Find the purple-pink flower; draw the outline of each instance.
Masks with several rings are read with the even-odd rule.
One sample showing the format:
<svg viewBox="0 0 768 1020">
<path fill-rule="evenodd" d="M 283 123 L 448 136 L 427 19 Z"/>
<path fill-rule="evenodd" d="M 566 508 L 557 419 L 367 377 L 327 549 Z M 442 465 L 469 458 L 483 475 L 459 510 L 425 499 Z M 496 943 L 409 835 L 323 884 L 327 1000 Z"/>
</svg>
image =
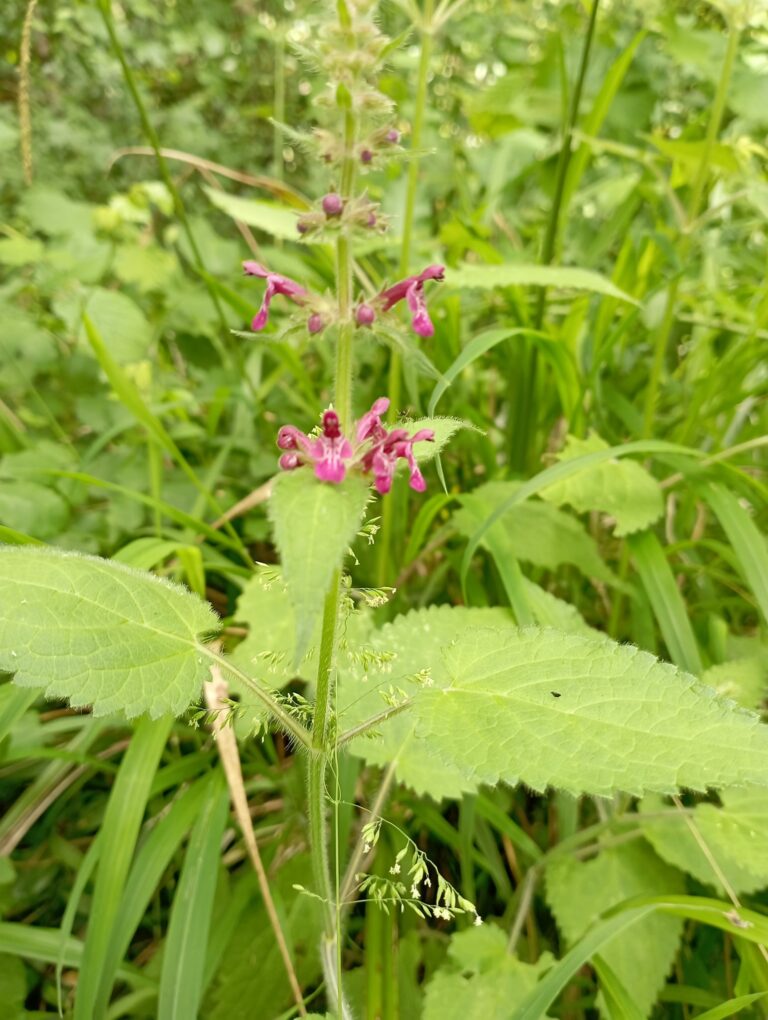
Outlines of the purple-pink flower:
<svg viewBox="0 0 768 1020">
<path fill-rule="evenodd" d="M 372 475 L 376 489 L 381 494 L 389 493 L 398 461 L 404 458 L 410 470 L 409 483 L 414 490 L 423 492 L 427 486 L 414 457 L 413 446 L 418 441 L 434 441 L 434 432 L 430 429 L 423 429 L 410 436 L 405 428 L 387 429 L 381 417 L 389 407 L 389 398 L 381 397 L 374 402 L 370 410 L 354 424 L 354 445 L 342 434 L 338 415 L 331 409 L 323 413 L 321 434 L 316 437 L 310 437 L 293 426 L 285 425 L 278 431 L 277 444 L 283 452 L 278 463 L 283 470 L 293 470 L 305 464 L 313 464 L 316 477 L 323 481 L 340 484 L 350 469 Z"/>
<path fill-rule="evenodd" d="M 309 292 L 294 280 L 271 271 L 256 261 L 245 261 L 242 266 L 246 274 L 266 279 L 267 285 L 260 309 L 252 321 L 252 328 L 254 332 L 262 331 L 268 320 L 270 303 L 273 297 L 277 294 L 284 295 L 299 305 L 303 304 L 303 300 Z"/>
<path fill-rule="evenodd" d="M 427 310 L 423 292 L 425 281 L 430 280 L 442 281 L 444 277 L 444 267 L 440 265 L 430 265 L 420 273 L 409 277 L 384 290 L 379 296 L 384 311 L 388 310 L 400 301 L 406 299 L 412 315 L 412 324 L 416 333 L 423 337 L 431 337 L 434 333 L 434 327 Z"/>
</svg>

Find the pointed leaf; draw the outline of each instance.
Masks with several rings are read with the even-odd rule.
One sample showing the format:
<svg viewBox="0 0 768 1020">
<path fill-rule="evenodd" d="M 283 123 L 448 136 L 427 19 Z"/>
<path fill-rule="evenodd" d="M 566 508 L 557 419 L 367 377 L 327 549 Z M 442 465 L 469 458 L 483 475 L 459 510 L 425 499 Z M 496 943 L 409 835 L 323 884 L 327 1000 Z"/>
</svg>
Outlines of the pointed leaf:
<svg viewBox="0 0 768 1020">
<path fill-rule="evenodd" d="M 360 477 L 349 477 L 341 485 L 320 482 L 309 469 L 301 468 L 281 475 L 277 478 L 269 504 L 269 513 L 282 562 L 283 576 L 296 617 L 296 647 L 294 652 L 297 662 L 303 657 L 309 644 L 334 572 L 340 565 L 358 530 L 369 493 L 368 484 Z"/>
<path fill-rule="evenodd" d="M 129 718 L 148 712 L 152 717 L 183 712 L 196 696 L 208 672 L 199 650 L 197 637 L 217 629 L 216 618 L 208 605 L 182 587 L 110 561 L 63 551 L 29 546 L 1 546 L 0 551 L 0 669 L 15 673 L 15 683 L 23 687 L 44 687 L 48 696 L 67 698 L 73 706 L 93 705 L 95 716 L 123 710 Z"/>
<path fill-rule="evenodd" d="M 448 685 L 419 691 L 413 708 L 424 753 L 438 756 L 476 782 L 523 782 L 539 791 L 551 786 L 577 793 L 611 794 L 618 790 L 671 792 L 681 787 L 703 790 L 710 786 L 768 783 L 768 730 L 757 715 L 736 707 L 690 676 L 640 650 L 603 639 L 564 634 L 551 630 L 473 630 L 461 631 L 444 654 Z"/>
</svg>

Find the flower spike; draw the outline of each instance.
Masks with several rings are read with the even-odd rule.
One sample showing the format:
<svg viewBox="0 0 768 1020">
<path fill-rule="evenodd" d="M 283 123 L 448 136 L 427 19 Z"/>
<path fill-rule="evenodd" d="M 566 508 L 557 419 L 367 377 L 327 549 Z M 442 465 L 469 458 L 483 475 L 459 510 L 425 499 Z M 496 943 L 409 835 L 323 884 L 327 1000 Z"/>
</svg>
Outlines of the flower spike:
<svg viewBox="0 0 768 1020">
<path fill-rule="evenodd" d="M 243 266 L 246 275 L 255 276 L 267 280 L 267 287 L 259 311 L 252 321 L 252 328 L 254 332 L 262 331 L 268 320 L 270 303 L 273 297 L 277 294 L 283 295 L 298 304 L 303 304 L 303 300 L 308 294 L 307 290 L 295 281 L 287 277 L 274 273 L 256 261 L 244 261 Z"/>
</svg>

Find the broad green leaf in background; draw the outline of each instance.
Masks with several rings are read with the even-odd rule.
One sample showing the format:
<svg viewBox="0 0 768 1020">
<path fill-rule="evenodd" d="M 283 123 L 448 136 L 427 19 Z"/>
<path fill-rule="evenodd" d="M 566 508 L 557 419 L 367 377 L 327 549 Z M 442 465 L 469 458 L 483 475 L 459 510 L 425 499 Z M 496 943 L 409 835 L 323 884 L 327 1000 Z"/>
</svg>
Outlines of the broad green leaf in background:
<svg viewBox="0 0 768 1020">
<path fill-rule="evenodd" d="M 294 654 L 297 662 L 305 655 L 310 642 L 335 570 L 339 568 L 358 530 L 369 494 L 368 484 L 360 477 L 349 477 L 341 485 L 320 482 L 307 467 L 278 475 L 269 503 L 269 513 L 281 559 L 283 576 L 296 617 L 296 646 Z"/>
<path fill-rule="evenodd" d="M 27 546 L 4 546 L 0 548 L 0 668 L 15 674 L 15 683 L 23 687 L 43 687 L 49 697 L 67 698 L 73 706 L 92 705 L 96 716 L 123 710 L 129 718 L 148 712 L 152 717 L 183 712 L 196 697 L 208 671 L 199 649 L 198 636 L 216 630 L 217 621 L 209 606 L 181 587 L 112 562 L 73 553 Z"/>
<path fill-rule="evenodd" d="M 203 1015 L 208 1020 L 234 1020 L 246 1002 L 248 1017 L 278 1017 L 292 1004 L 292 994 L 262 901 L 258 900 L 250 902 L 223 952 L 220 965 L 206 994 Z M 317 947 L 322 929 L 322 905 L 315 899 L 297 893 L 292 885 L 305 882 L 309 863 L 307 855 L 298 855 L 284 862 L 271 877 L 270 885 L 300 983 L 305 986 L 320 974 L 321 966 Z"/>
<path fill-rule="evenodd" d="M 661 517 L 664 507 L 662 492 L 656 480 L 638 463 L 628 458 L 623 458 L 601 463 L 544 489 L 541 493 L 541 498 L 559 506 L 568 504 L 580 513 L 596 511 L 606 514 L 615 521 L 615 535 L 623 536 L 648 527 Z M 610 448 L 595 432 L 585 440 L 570 435 L 563 450 L 557 456 L 558 461 L 568 461 L 583 455 Z"/>
<path fill-rule="evenodd" d="M 27 984 L 24 965 L 18 957 L 2 953 L 0 957 L 0 1020 L 23 1020 L 28 1015 L 23 1007 L 27 996 Z"/>
<path fill-rule="evenodd" d="M 280 239 L 298 241 L 300 236 L 297 230 L 297 215 L 281 204 L 255 199 L 249 199 L 231 195 L 221 190 L 209 187 L 203 187 L 205 192 L 212 203 L 232 218 Z"/>
<path fill-rule="evenodd" d="M 663 862 L 642 840 L 603 849 L 593 860 L 581 861 L 568 857 L 555 857 L 546 869 L 546 887 L 547 899 L 567 944 L 574 945 L 598 918 L 610 908 L 634 896 L 677 894 L 685 890 L 682 873 Z M 648 1015 L 674 959 L 683 925 L 680 919 L 654 914 L 639 922 L 633 930 L 617 937 L 600 953 L 644 1017 Z"/>
<path fill-rule="evenodd" d="M 552 957 L 544 952 L 535 965 L 524 963 L 508 953 L 506 934 L 491 924 L 484 924 L 453 935 L 450 941 L 447 960 L 427 983 L 424 1005 L 423 1020 L 511 1020 L 515 1009 L 551 965 Z"/>
<path fill-rule="evenodd" d="M 0 524 L 12 529 L 21 531 L 37 539 L 50 539 L 64 531 L 69 523 L 70 513 L 66 502 L 56 491 L 35 482 L 25 480 L 13 481 L 1 480 L 0 485 Z"/>
<path fill-rule="evenodd" d="M 702 681 L 713 688 L 722 696 L 731 698 L 743 707 L 757 709 L 763 700 L 768 688 L 768 654 L 761 657 L 759 655 L 734 659 L 715 665 L 704 671 L 701 676 Z"/>
<path fill-rule="evenodd" d="M 756 715 L 716 697 L 713 691 L 692 677 L 638 649 L 609 641 L 532 628 L 456 631 L 454 643 L 445 650 L 445 663 L 439 675 L 443 682 L 418 692 L 412 706 L 423 753 L 441 758 L 476 783 L 522 782 L 539 791 L 550 786 L 576 793 L 611 794 L 618 790 L 670 792 L 682 786 L 698 790 L 734 784 L 768 784 L 768 730 Z"/>
<path fill-rule="evenodd" d="M 701 802 L 692 810 L 690 817 L 709 852 L 736 893 L 749 894 L 768 886 L 768 860 L 764 851 L 768 841 L 768 791 L 760 786 L 724 790 L 720 796 L 722 806 Z M 721 882 L 701 846 L 691 831 L 683 813 L 674 814 L 664 811 L 664 817 L 643 817 L 644 814 L 656 814 L 660 805 L 657 799 L 648 797 L 642 803 L 641 823 L 644 833 L 662 858 L 692 875 L 699 881 L 723 891 Z"/>
<path fill-rule="evenodd" d="M 97 287 L 90 294 L 84 308 L 89 318 L 104 339 L 111 356 L 117 363 L 122 364 L 139 361 L 146 357 L 152 338 L 151 326 L 139 306 L 126 295 L 121 292 Z M 87 348 L 85 328 L 83 325 L 80 335 L 83 343 Z"/>
<path fill-rule="evenodd" d="M 474 288 L 488 290 L 508 286 L 534 286 L 577 289 L 603 294 L 634 304 L 635 300 L 617 287 L 605 277 L 593 271 L 579 268 L 517 263 L 508 263 L 501 265 L 462 265 L 446 272 L 446 286 L 455 289 L 465 289 Z"/>
<path fill-rule="evenodd" d="M 497 547 L 518 559 L 551 570 L 565 564 L 576 566 L 584 575 L 609 583 L 617 583 L 617 577 L 601 558 L 597 545 L 580 522 L 569 514 L 545 503 L 524 502 L 514 506 L 494 525 L 490 532 Z M 452 520 L 461 534 L 471 537 L 495 509 L 512 496 L 519 487 L 518 482 L 490 482 L 461 497 L 462 508 L 455 513 Z"/>
</svg>

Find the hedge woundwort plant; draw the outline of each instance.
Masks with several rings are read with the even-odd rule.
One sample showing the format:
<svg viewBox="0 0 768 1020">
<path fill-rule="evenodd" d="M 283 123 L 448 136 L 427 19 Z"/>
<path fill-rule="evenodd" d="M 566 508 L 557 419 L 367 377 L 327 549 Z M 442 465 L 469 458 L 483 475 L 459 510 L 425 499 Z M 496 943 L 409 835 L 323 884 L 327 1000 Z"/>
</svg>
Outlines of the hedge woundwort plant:
<svg viewBox="0 0 768 1020">
<path fill-rule="evenodd" d="M 503 783 L 598 797 L 674 792 L 768 782 L 768 737 L 756 714 L 722 699 L 692 676 L 702 666 L 693 630 L 668 627 L 663 634 L 675 666 L 594 630 L 575 609 L 522 573 L 506 514 L 524 508 L 546 521 L 568 504 L 579 512 L 610 514 L 619 538 L 644 567 L 667 609 L 681 598 L 653 529 L 664 513 L 663 486 L 630 456 L 666 456 L 693 474 L 703 467 L 699 451 L 650 439 L 610 446 L 598 437 L 569 436 L 555 463 L 522 482 L 503 474 L 529 461 L 537 395 L 546 381 L 543 370 L 508 382 L 510 394 L 529 384 L 531 396 L 498 416 L 508 441 L 491 450 L 501 476 L 467 494 L 451 492 L 453 537 L 468 539 L 461 580 L 469 578 L 475 552 L 492 557 L 510 607 L 495 606 L 491 589 L 472 607 L 473 586 L 464 583 L 467 605 L 442 604 L 405 613 L 383 624 L 369 611 L 388 599 L 393 500 L 398 484 L 425 492 L 424 464 L 462 424 L 453 419 L 401 420 L 399 353 L 390 354 L 389 391 L 363 401 L 356 380 L 371 340 L 423 342 L 436 333 L 427 302 L 450 273 L 440 264 L 412 263 L 412 239 L 432 36 L 463 0 L 401 4 L 419 25 L 422 45 L 410 142 L 376 81 L 393 47 L 375 24 L 375 0 L 337 0 L 335 11 L 317 22 L 301 55 L 323 79 L 318 126 L 304 136 L 284 124 L 280 137 L 298 137 L 324 174 L 323 194 L 297 217 L 297 241 L 334 250 L 334 287 L 322 293 L 254 258 L 242 262 L 254 298 L 253 335 L 286 318 L 333 358 L 333 398 L 305 419 L 279 424 L 268 510 L 280 567 L 256 567 L 239 533 L 199 522 L 201 536 L 217 545 L 213 571 L 227 562 L 255 602 L 244 644 L 223 653 L 219 620 L 200 596 L 121 563 L 25 543 L 28 537 L 4 528 L 11 545 L 0 546 L 0 670 L 13 674 L 17 687 L 38 689 L 102 716 L 117 712 L 138 719 L 130 764 L 150 752 L 156 764 L 170 732 L 169 716 L 187 713 L 212 671 L 233 689 L 231 717 L 253 715 L 251 733 L 281 732 L 308 767 L 306 812 L 313 887 L 296 889 L 322 906 L 321 951 L 327 1006 L 344 1020 L 353 1014 L 343 995 L 342 944 L 352 907 L 359 900 L 433 921 L 481 920 L 472 899 L 462 896 L 407 833 L 393 836 L 399 849 L 372 874 L 363 870 L 389 823 L 381 817 L 395 779 L 439 800 Z M 530 279 L 535 330 L 497 328 L 457 340 L 458 353 L 434 389 L 431 410 L 457 376 L 497 345 L 527 334 L 562 350 L 562 338 L 548 333 L 544 287 L 553 277 L 566 201 L 570 152 L 598 9 L 593 0 L 556 177 L 555 196 L 542 261 Z M 355 260 L 356 244 L 387 233 L 391 224 L 365 188 L 368 173 L 409 155 L 398 272 L 377 288 Z M 116 396 L 219 516 L 218 504 L 131 378 L 114 359 L 91 317 L 83 315 L 84 334 Z M 110 915 L 91 921 L 76 996 L 75 1020 L 105 1020 L 121 950 L 105 944 Z M 385 773 L 353 846 L 345 846 L 339 758 L 348 752 Z M 699 217 L 741 28 L 734 23 L 689 211 L 691 223 Z M 365 510 L 379 498 L 383 522 L 374 589 L 355 588 L 345 567 L 357 536 L 372 540 L 377 526 Z M 182 225 L 191 228 L 115 32 L 107 0 L 99 5 Z M 735 496 L 707 480 L 701 497 L 746 546 L 752 541 Z M 645 414 L 649 432 L 678 290 L 673 282 L 655 346 Z M 508 944 L 511 958 L 546 854 L 526 835 L 534 864 L 523 881 Z M 106 863 L 114 888 L 124 888 L 136 842 Z M 198 247 L 190 243 L 193 259 L 222 315 L 221 289 L 203 268 Z M 550 990 L 526 1016 L 542 1016 L 562 986 L 555 974 Z M 158 538 L 165 515 L 189 528 L 194 518 L 156 505 Z M 213 814 L 225 823 L 227 794 L 220 781 Z M 725 918 L 737 935 L 747 928 L 735 905 Z M 215 339 L 233 368 L 243 354 Z M 310 694 L 282 691 L 291 680 L 304 681 Z M 305 1014 L 300 983 L 292 973 L 297 1009 Z M 170 972 L 163 995 L 173 999 L 175 974 Z M 292 974 L 287 940 L 281 943 L 286 967 Z M 137 835 L 145 802 L 133 812 Z M 238 819 L 249 814 L 243 789 Z M 207 590 L 204 568 L 193 587 Z M 563 513 L 565 534 L 578 524 Z M 590 570 L 606 567 L 595 555 Z"/>
</svg>

